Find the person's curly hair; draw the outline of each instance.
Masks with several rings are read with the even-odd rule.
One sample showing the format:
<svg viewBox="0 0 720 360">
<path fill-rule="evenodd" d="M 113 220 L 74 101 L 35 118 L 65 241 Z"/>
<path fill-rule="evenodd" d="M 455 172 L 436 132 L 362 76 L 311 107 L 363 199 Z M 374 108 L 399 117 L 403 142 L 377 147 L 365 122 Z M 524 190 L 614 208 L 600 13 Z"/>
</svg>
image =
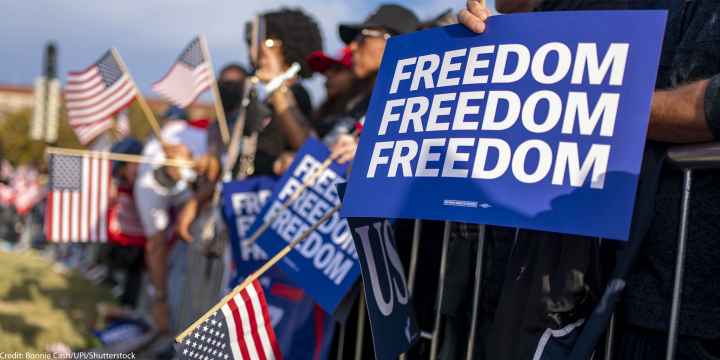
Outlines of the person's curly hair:
<svg viewBox="0 0 720 360">
<path fill-rule="evenodd" d="M 323 46 L 321 33 L 317 22 L 309 15 L 298 9 L 283 8 L 276 11 L 272 11 L 261 14 L 265 20 L 266 37 L 280 40 L 282 42 L 284 58 L 288 65 L 297 62 L 301 67 L 300 76 L 304 78 L 308 78 L 313 74 L 306 60 L 307 56 L 313 51 L 322 50 Z"/>
</svg>

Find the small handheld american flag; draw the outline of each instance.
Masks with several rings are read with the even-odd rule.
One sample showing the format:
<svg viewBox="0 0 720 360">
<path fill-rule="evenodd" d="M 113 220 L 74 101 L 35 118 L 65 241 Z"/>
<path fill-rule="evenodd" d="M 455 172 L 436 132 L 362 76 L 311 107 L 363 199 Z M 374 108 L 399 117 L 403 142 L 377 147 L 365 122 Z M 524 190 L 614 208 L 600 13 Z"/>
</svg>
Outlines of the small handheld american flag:
<svg viewBox="0 0 720 360">
<path fill-rule="evenodd" d="M 69 122 L 82 144 L 87 144 L 99 135 L 113 126 L 112 116 L 130 105 L 137 94 L 137 90 L 130 76 L 125 70 L 115 52 L 111 50 L 103 55 L 96 63 L 81 71 L 70 72 L 68 76 L 68 82 L 65 89 L 65 100 L 68 111 Z"/>
<path fill-rule="evenodd" d="M 21 215 L 25 215 L 37 205 L 46 195 L 47 189 L 41 182 L 39 178 L 36 174 L 26 174 L 22 180 L 17 182 L 16 187 L 16 195 L 14 201 L 17 213 Z"/>
<path fill-rule="evenodd" d="M 186 107 L 193 103 L 200 94 L 210 87 L 214 78 L 208 57 L 205 53 L 205 49 L 202 37 L 195 37 L 184 50 L 165 76 L 160 80 L 153 84 L 153 90 L 174 104 L 182 108 Z"/>
<path fill-rule="evenodd" d="M 212 359 L 231 360 L 260 359 L 264 360 L 283 359 L 270 321 L 267 305 L 260 281 L 255 280 L 228 301 L 215 313 L 193 331 L 187 335 L 177 347 L 179 358 L 190 360 L 207 360 Z"/>
<path fill-rule="evenodd" d="M 111 182 L 110 169 L 110 160 L 87 156 L 76 156 L 52 154 L 49 161 L 50 170 L 49 189 L 46 216 L 46 235 L 48 240 L 54 242 L 107 242 L 107 215 Z"/>
</svg>

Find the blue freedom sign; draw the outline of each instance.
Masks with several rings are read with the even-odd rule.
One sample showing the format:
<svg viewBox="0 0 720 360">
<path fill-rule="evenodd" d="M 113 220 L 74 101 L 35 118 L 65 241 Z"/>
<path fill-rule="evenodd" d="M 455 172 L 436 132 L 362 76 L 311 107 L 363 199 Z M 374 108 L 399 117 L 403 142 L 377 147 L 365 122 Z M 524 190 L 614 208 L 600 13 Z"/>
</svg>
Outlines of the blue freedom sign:
<svg viewBox="0 0 720 360">
<path fill-rule="evenodd" d="M 334 331 L 334 319 L 323 311 L 303 290 L 292 285 L 280 269 L 272 268 L 260 278 L 268 305 L 268 312 L 284 359 L 327 359 Z M 266 201 L 270 196 L 276 180 L 270 177 L 254 177 L 244 180 L 223 183 L 223 213 L 229 235 L 232 253 L 233 263 L 229 286 L 231 288 L 235 287 L 247 276 L 256 270 L 269 259 L 269 255 L 256 244 L 248 246 L 241 242 L 247 235 L 247 230 L 254 222 Z"/>
<path fill-rule="evenodd" d="M 263 251 L 271 256 L 279 251 L 316 223 L 339 202 L 336 184 L 345 181 L 344 177 L 347 167 L 333 163 L 324 170 L 287 210 L 283 210 L 283 204 L 310 178 L 314 176 L 330 153 L 326 146 L 315 139 L 309 139 L 297 153 L 290 167 L 279 181 L 248 233 L 252 234 L 265 222 L 269 222 L 278 214 L 267 230 L 257 239 L 257 244 Z M 299 287 L 305 290 L 326 312 L 332 314 L 342 299 L 348 292 L 360 274 L 360 269 L 347 222 L 336 212 L 329 220 L 322 224 L 278 263 L 289 279 Z"/>
<path fill-rule="evenodd" d="M 365 296 L 371 327 L 376 360 L 395 360 L 399 355 L 408 351 L 419 335 L 419 329 L 415 319 L 411 297 L 404 274 L 404 269 L 396 248 L 393 225 L 386 219 L 370 218 L 347 218 L 361 264 Z M 338 189 L 342 199 L 345 192 L 345 184 L 339 184 Z"/>
<path fill-rule="evenodd" d="M 460 24 L 389 38 L 364 125 L 341 216 L 345 217 L 414 218 L 457 221 L 508 226 L 627 240 L 666 18 L 666 11 L 591 11 L 534 13 L 490 17 L 485 34 L 473 34 Z"/>
<path fill-rule="evenodd" d="M 267 254 L 256 244 L 250 245 L 245 245 L 241 242 L 247 235 L 247 230 L 254 222 L 262 207 L 271 194 L 276 180 L 265 176 L 260 176 L 243 180 L 224 183 L 222 188 L 223 204 L 223 215 L 228 231 L 232 254 L 233 265 L 230 280 L 230 286 L 235 286 L 243 278 L 259 268 L 268 258 Z"/>
</svg>

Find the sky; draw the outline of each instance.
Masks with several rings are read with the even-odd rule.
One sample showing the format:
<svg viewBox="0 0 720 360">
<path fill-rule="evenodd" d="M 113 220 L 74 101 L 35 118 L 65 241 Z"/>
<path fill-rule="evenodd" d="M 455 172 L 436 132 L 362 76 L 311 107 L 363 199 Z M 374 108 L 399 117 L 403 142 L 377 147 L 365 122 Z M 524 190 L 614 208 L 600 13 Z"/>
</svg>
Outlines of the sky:
<svg viewBox="0 0 720 360">
<path fill-rule="evenodd" d="M 4 16 L 0 26 L 0 84 L 29 84 L 42 72 L 42 53 L 47 40 L 55 40 L 59 48 L 58 71 L 63 82 L 67 71 L 84 69 L 111 47 L 117 48 L 142 91 L 150 94 L 150 85 L 162 77 L 187 43 L 199 32 L 207 37 L 215 69 L 229 62 L 247 63 L 247 50 L 243 38 L 244 24 L 256 13 L 282 7 L 301 7 L 314 16 L 320 25 L 326 52 L 336 53 L 343 47 L 337 33 L 337 24 L 341 22 L 360 22 L 375 8 L 388 0 L 211 0 L 131 0 L 109 1 L 85 0 L 29 0 L 25 1 L 7 1 L 3 5 Z M 422 20 L 431 18 L 449 8 L 456 12 L 464 6 L 465 0 L 397 0 L 396 2 L 414 10 Z M 316 103 L 322 98 L 322 79 L 317 77 L 308 83 Z"/>
</svg>

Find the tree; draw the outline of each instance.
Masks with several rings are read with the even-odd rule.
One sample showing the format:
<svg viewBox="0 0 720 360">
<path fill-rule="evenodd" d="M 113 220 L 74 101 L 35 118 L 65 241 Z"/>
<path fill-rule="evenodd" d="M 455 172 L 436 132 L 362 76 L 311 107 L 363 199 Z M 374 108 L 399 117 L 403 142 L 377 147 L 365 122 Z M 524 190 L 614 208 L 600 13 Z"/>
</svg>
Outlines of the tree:
<svg viewBox="0 0 720 360">
<path fill-rule="evenodd" d="M 32 111 L 28 109 L 9 114 L 0 125 L 0 144 L 2 144 L 2 152 L 4 157 L 14 165 L 30 163 L 39 166 L 44 162 L 45 158 L 44 152 L 46 145 L 44 142 L 35 141 L 30 139 L 29 132 Z M 64 114 L 61 114 L 60 124 L 58 134 L 58 141 L 54 146 L 74 148 L 82 148 L 73 131 L 70 127 Z"/>
<path fill-rule="evenodd" d="M 15 166 L 22 164 L 32 164 L 41 168 L 46 159 L 44 154 L 46 146 L 44 142 L 30 140 L 29 131 L 32 114 L 31 109 L 26 109 L 8 114 L 0 125 L 0 157 L 4 157 Z M 142 140 L 146 138 L 151 132 L 150 126 L 136 101 L 127 109 L 132 136 Z M 81 149 L 85 147 L 79 142 L 67 119 L 67 114 L 63 109 L 60 113 L 58 136 L 58 141 L 50 146 Z"/>
</svg>

